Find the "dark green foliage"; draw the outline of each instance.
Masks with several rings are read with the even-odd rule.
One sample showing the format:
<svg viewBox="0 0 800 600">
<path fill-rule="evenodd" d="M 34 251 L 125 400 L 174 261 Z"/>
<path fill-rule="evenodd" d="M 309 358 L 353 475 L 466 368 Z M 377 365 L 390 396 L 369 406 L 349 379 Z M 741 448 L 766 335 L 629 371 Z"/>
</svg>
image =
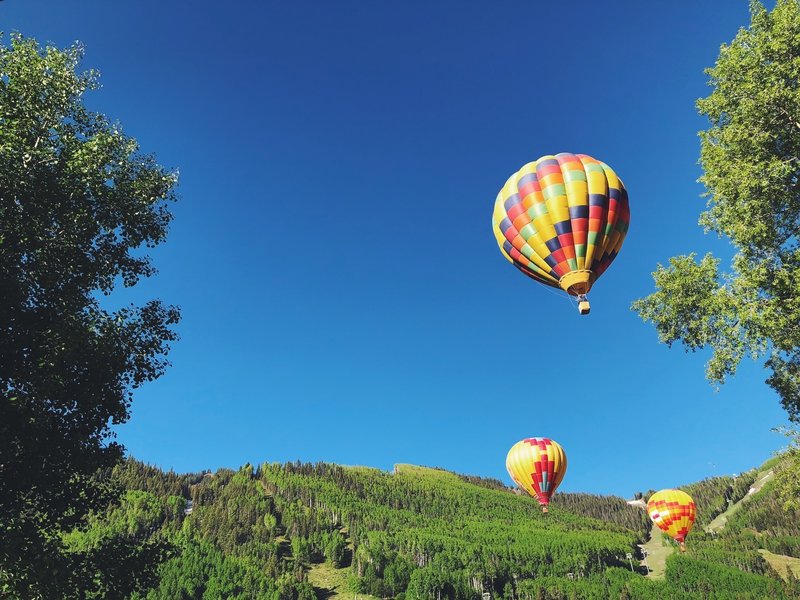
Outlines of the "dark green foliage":
<svg viewBox="0 0 800 600">
<path fill-rule="evenodd" d="M 697 533 L 692 534 L 691 558 L 726 566 L 748 573 L 773 576 L 774 574 L 768 564 L 761 555 L 757 552 L 758 548 L 763 547 L 752 535 L 734 536 L 726 534 L 713 538 Z"/>
<path fill-rule="evenodd" d="M 65 553 L 60 534 L 83 525 L 90 511 L 103 511 L 118 491 L 94 474 L 119 462 L 123 450 L 112 439 L 110 425 L 127 421 L 133 389 L 163 374 L 170 342 L 177 339 L 172 327 L 179 319 L 178 310 L 155 300 L 110 311 L 101 299 L 120 285 L 131 286 L 156 272 L 143 248 L 151 248 L 164 241 L 171 216 L 166 204 L 174 198 L 175 177 L 138 149 L 137 143 L 103 115 L 86 110 L 83 95 L 97 86 L 96 73 L 76 71 L 83 52 L 79 45 L 65 50 L 40 46 L 34 41 L 14 34 L 9 45 L 0 44 L 0 326 L 0 502 L 0 593 L 13 596 L 67 598 L 70 572 L 75 568 L 75 552 Z M 97 558 L 111 564 L 111 554 L 117 549 L 128 557 L 127 542 L 109 542 Z"/>
<path fill-rule="evenodd" d="M 487 478 L 471 475 L 461 475 L 457 475 L 464 481 L 468 483 L 489 489 L 511 492 L 513 492 L 513 488 L 511 488 L 498 479 L 492 478 Z"/>
<path fill-rule="evenodd" d="M 666 580 L 643 579 L 642 572 L 631 572 L 625 552 L 637 553 L 635 543 L 642 539 L 643 512 L 618 499 L 582 494 L 557 495 L 549 514 L 543 516 L 536 501 L 492 485 L 474 485 L 448 471 L 402 466 L 394 475 L 368 468 L 346 468 L 328 464 L 265 464 L 256 470 L 247 465 L 237 472 L 225 468 L 214 474 L 179 476 L 130 461 L 115 471 L 118 477 L 150 490 L 161 490 L 161 502 L 154 503 L 152 493 L 137 493 L 140 518 L 128 523 L 163 523 L 156 533 L 171 541 L 176 555 L 160 568 L 161 583 L 140 598 L 155 600 L 202 598 L 263 598 L 269 600 L 312 600 L 315 592 L 306 579 L 308 571 L 324 560 L 351 573 L 350 591 L 382 598 L 476 600 L 487 590 L 495 600 L 625 598 L 658 599 L 796 597 L 796 584 L 783 582 L 758 553 L 766 537 L 751 528 L 755 520 L 778 528 L 782 518 L 771 508 L 758 509 L 760 496 L 736 513 L 741 522 L 713 537 L 698 528 L 690 534 L 688 554 L 669 557 Z M 710 516 L 727 504 L 719 499 L 742 497 L 753 480 L 752 474 L 738 478 L 713 478 L 688 487 L 700 498 L 701 510 Z M 177 498 L 168 494 L 178 489 L 194 502 L 190 517 L 169 507 Z M 783 526 L 783 545 L 790 543 L 797 524 Z M 768 485 L 761 494 L 775 495 Z"/>
<path fill-rule="evenodd" d="M 373 469 L 346 469 L 330 465 L 263 465 L 259 476 L 274 497 L 288 532 L 308 536 L 331 527 L 330 523 L 346 525 L 355 544 L 353 569 L 362 580 L 362 590 L 376 595 L 397 591 L 397 580 L 402 581 L 408 565 L 417 566 L 408 582 L 407 598 L 426 597 L 416 590 L 436 589 L 443 597 L 468 598 L 483 588 L 503 591 L 505 584 L 537 574 L 563 575 L 570 571 L 590 573 L 620 563 L 639 538 L 636 532 L 621 526 L 579 516 L 555 507 L 545 516 L 533 500 L 498 490 L 468 485 L 462 479 L 445 471 L 406 467 L 393 476 Z M 614 498 L 608 505 L 631 510 L 623 501 Z M 446 585 L 435 583 L 445 576 Z M 390 583 L 386 581 L 387 568 L 391 574 Z"/>
<path fill-rule="evenodd" d="M 682 490 L 689 494 L 695 502 L 697 507 L 696 527 L 701 528 L 707 526 L 715 517 L 724 512 L 732 505 L 742 499 L 756 480 L 756 471 L 752 470 L 735 477 L 726 476 L 709 478 L 693 484 L 681 486 Z"/>
<path fill-rule="evenodd" d="M 184 599 L 225 600 L 229 598 L 279 600 L 316 600 L 313 588 L 306 582 L 304 562 L 323 555 L 322 542 L 328 542 L 334 555 L 338 547 L 330 538 L 310 540 L 299 536 L 292 538 L 289 543 L 283 543 L 275 537 L 282 531 L 280 524 L 281 515 L 275 509 L 273 500 L 254 476 L 252 468 L 247 465 L 237 472 L 225 468 L 214 474 L 179 476 L 172 473 L 164 473 L 135 461 L 129 461 L 114 471 L 116 476 L 150 490 L 162 490 L 166 520 L 161 532 L 165 532 L 176 550 L 176 556 L 162 565 L 159 571 L 160 583 L 146 594 L 135 597 L 162 600 Z M 176 497 L 165 495 L 177 489 L 182 490 L 186 497 L 179 498 L 185 507 L 192 500 L 192 516 L 185 516 L 182 508 L 176 521 L 169 519 L 170 504 L 176 504 Z M 177 523 L 179 527 L 170 527 L 170 523 Z"/>
<path fill-rule="evenodd" d="M 66 556 L 71 559 L 69 576 L 62 575 L 61 590 L 62 597 L 87 598 L 127 598 L 134 590 L 147 588 L 157 583 L 157 568 L 171 554 L 173 547 L 164 534 L 170 530 L 171 513 L 166 501 L 147 492 L 132 490 L 125 493 L 120 504 L 110 506 L 106 511 L 89 515 L 87 526 L 73 531 L 63 537 Z"/>
<path fill-rule="evenodd" d="M 552 577 L 538 578 L 521 582 L 516 596 L 521 600 L 605 600 L 611 598 L 631 598 L 660 600 L 665 599 L 684 600 L 692 596 L 670 588 L 663 582 L 647 581 L 628 570 L 613 567 L 603 573 L 584 578 L 569 579 Z"/>
<path fill-rule="evenodd" d="M 752 574 L 733 567 L 721 565 L 711 561 L 678 555 L 673 555 L 667 562 L 666 579 L 673 589 L 693 594 L 697 597 L 722 600 L 733 597 L 743 600 L 758 600 L 766 598 L 790 598 L 784 585 L 778 580 Z"/>
<path fill-rule="evenodd" d="M 800 515 L 791 508 L 785 507 L 779 496 L 777 479 L 767 482 L 755 496 L 748 495 L 749 489 L 758 478 L 764 477 L 767 472 L 764 464 L 759 471 L 750 471 L 734 479 L 729 477 L 708 479 L 682 488 L 688 491 L 697 501 L 699 526 L 707 525 L 716 515 L 727 509 L 729 505 L 742 500 L 739 506 L 728 517 L 724 527 L 712 535 L 697 529 L 691 534 L 692 544 L 690 557 L 709 564 L 731 568 L 744 573 L 773 577 L 777 576 L 758 550 L 762 548 L 781 555 L 800 556 L 797 543 L 800 539 Z M 794 468 L 787 455 L 767 463 L 775 473 L 783 473 Z"/>
<path fill-rule="evenodd" d="M 800 512 L 792 507 L 785 507 L 779 495 L 777 481 L 769 481 L 759 493 L 758 502 L 746 502 L 728 521 L 723 535 L 740 538 L 749 535 L 755 539 L 757 546 L 778 554 L 782 554 L 800 558 Z"/>
<path fill-rule="evenodd" d="M 266 516 L 274 514 L 273 500 L 265 495 L 262 487 L 244 468 L 241 472 L 221 471 L 218 475 L 204 478 L 192 491 L 193 502 L 192 527 L 199 535 L 209 540 L 226 553 L 243 555 L 247 554 L 269 563 L 276 561 L 279 550 L 278 545 L 274 540 L 274 530 Z"/>
<path fill-rule="evenodd" d="M 774 460 L 777 465 L 780 461 L 781 468 L 775 470 L 775 477 L 778 496 L 784 507 L 788 510 L 800 511 L 800 429 L 795 428 L 791 429 L 778 429 L 779 432 L 785 434 L 789 439 L 789 444 L 785 452 Z"/>
<path fill-rule="evenodd" d="M 181 533 L 175 540 L 180 554 L 162 566 L 160 570 L 160 585 L 145 596 L 134 596 L 134 598 L 146 598 L 150 600 L 213 599 L 242 598 L 274 598 L 280 588 L 287 587 L 284 580 L 279 581 L 265 573 L 258 563 L 252 559 L 227 556 L 208 541 L 192 533 Z M 285 598 L 293 598 L 287 594 Z"/>
<path fill-rule="evenodd" d="M 345 565 L 346 553 L 346 543 L 345 539 L 339 531 L 334 531 L 326 534 L 323 538 L 324 542 L 324 547 L 325 559 L 330 562 L 334 567 L 339 568 Z"/>
<path fill-rule="evenodd" d="M 114 467 L 112 474 L 113 479 L 127 489 L 133 489 L 147 491 L 159 496 L 176 496 L 190 498 L 190 488 L 202 480 L 204 474 L 187 474 L 179 475 L 171 471 L 165 473 L 159 469 L 135 460 L 129 459 Z"/>
<path fill-rule="evenodd" d="M 628 529 L 638 532 L 643 540 L 649 534 L 652 524 L 646 513 L 641 509 L 627 504 L 625 500 L 619 497 L 577 493 L 559 493 L 552 498 L 552 505 L 557 506 L 574 513 L 598 519 L 603 521 L 620 525 Z"/>
</svg>

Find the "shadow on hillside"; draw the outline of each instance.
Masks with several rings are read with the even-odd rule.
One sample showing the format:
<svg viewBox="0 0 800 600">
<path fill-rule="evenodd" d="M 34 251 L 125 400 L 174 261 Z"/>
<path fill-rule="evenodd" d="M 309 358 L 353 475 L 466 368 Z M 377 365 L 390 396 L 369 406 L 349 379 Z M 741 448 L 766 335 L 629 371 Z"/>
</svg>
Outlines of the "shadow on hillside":
<svg viewBox="0 0 800 600">
<path fill-rule="evenodd" d="M 333 590 L 315 587 L 314 589 L 316 596 L 317 600 L 327 600 L 332 597 L 336 592 Z"/>
<path fill-rule="evenodd" d="M 345 548 L 342 562 L 340 568 L 347 568 L 351 566 L 353 561 L 353 549 L 349 547 Z"/>
</svg>

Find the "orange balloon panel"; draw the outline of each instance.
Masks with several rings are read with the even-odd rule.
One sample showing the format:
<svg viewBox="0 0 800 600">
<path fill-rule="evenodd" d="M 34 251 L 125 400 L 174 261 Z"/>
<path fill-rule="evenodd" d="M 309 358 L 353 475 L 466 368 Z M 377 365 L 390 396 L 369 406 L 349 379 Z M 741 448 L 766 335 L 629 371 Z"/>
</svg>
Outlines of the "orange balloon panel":
<svg viewBox="0 0 800 600">
<path fill-rule="evenodd" d="M 682 544 L 694 523 L 696 515 L 696 507 L 694 502 L 688 494 L 680 490 L 674 489 L 665 489 L 652 495 L 647 504 L 648 514 L 655 524 L 663 531 L 678 542 Z"/>
<path fill-rule="evenodd" d="M 567 460 L 563 449 L 558 443 L 546 438 L 529 438 L 519 442 L 512 447 L 507 456 L 506 464 L 509 474 L 516 484 L 532 496 L 536 498 L 543 507 L 547 506 L 552 495 L 564 477 L 567 466 Z"/>
</svg>

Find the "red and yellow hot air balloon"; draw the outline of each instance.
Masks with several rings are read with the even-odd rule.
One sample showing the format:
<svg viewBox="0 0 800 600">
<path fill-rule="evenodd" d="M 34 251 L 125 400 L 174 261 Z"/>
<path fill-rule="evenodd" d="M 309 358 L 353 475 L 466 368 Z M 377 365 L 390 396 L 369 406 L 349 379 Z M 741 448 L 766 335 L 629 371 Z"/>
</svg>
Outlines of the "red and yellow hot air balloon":
<svg viewBox="0 0 800 600">
<path fill-rule="evenodd" d="M 659 528 L 679 543 L 681 552 L 685 552 L 685 540 L 686 536 L 692 528 L 696 517 L 696 507 L 694 502 L 688 494 L 678 489 L 664 489 L 652 495 L 647 504 L 647 510 L 650 517 Z"/>
<path fill-rule="evenodd" d="M 590 309 L 586 296 L 594 283 L 616 258 L 628 230 L 630 214 L 627 192 L 622 182 L 608 165 L 584 154 L 561 153 L 545 156 L 525 165 L 508 179 L 496 198 L 492 221 L 494 234 L 505 258 L 526 275 L 543 284 L 561 289 L 578 298 L 580 314 L 588 314 Z"/>
<path fill-rule="evenodd" d="M 538 500 L 544 512 L 548 512 L 547 507 L 552 496 L 564 477 L 567 466 L 567 460 L 563 448 L 557 443 L 547 438 L 529 438 L 520 441 L 513 446 L 508 453 L 506 461 L 506 467 L 512 479 L 516 484 L 530 495 Z"/>
</svg>

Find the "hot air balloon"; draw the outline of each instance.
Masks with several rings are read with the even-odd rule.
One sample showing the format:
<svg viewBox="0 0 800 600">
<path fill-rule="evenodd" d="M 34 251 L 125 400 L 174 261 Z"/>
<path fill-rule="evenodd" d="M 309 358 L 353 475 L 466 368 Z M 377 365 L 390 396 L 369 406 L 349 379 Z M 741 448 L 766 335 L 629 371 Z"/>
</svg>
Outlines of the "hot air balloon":
<svg viewBox="0 0 800 600">
<path fill-rule="evenodd" d="M 525 165 L 508 179 L 496 198 L 492 221 L 493 230 L 502 254 L 524 274 L 543 284 L 562 289 L 572 296 L 577 296 L 580 315 L 588 314 L 590 309 L 587 295 L 595 282 L 615 259 L 623 243 L 629 226 L 630 214 L 627 192 L 622 182 L 608 165 L 583 154 L 560 153 L 545 156 Z"/>
<path fill-rule="evenodd" d="M 647 510 L 650 517 L 659 528 L 679 543 L 681 552 L 685 552 L 685 538 L 693 526 L 696 515 L 695 503 L 687 493 L 677 489 L 664 489 L 652 495 L 647 504 Z"/>
<path fill-rule="evenodd" d="M 562 480 L 565 474 L 567 466 L 567 460 L 563 449 L 559 444 L 547 438 L 529 438 L 520 441 L 511 448 L 507 456 L 506 465 L 509 474 L 515 483 L 538 501 L 542 507 L 543 512 L 548 512 L 547 507 L 551 497 Z"/>
</svg>

